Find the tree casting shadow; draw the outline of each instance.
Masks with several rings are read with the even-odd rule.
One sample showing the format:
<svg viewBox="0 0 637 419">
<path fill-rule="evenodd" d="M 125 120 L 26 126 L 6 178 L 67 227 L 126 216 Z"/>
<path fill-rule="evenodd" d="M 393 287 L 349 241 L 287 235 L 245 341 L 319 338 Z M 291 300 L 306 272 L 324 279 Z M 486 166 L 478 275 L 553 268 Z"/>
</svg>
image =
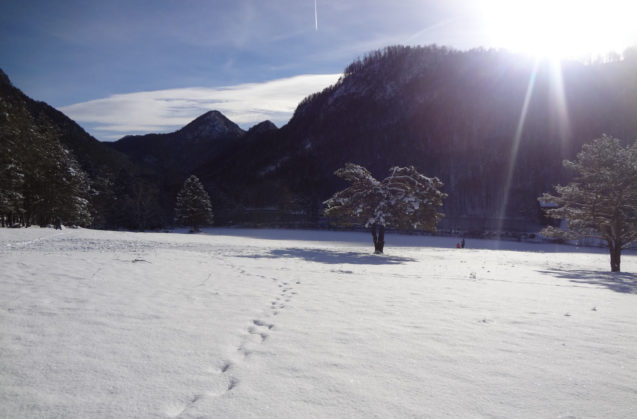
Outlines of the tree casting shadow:
<svg viewBox="0 0 637 419">
<path fill-rule="evenodd" d="M 349 251 L 347 252 L 323 249 L 301 248 L 289 248 L 285 249 L 279 249 L 273 250 L 266 254 L 251 255 L 245 257 L 262 258 L 291 258 L 302 259 L 308 261 L 329 264 L 358 264 L 381 265 L 392 265 L 415 261 L 415 259 L 407 257 L 379 255 Z"/>
<path fill-rule="evenodd" d="M 567 279 L 572 282 L 578 284 L 590 284 L 605 287 L 615 292 L 633 294 L 637 294 L 637 274 L 618 272 L 614 273 L 610 272 L 583 270 L 567 270 L 553 269 L 539 272 L 560 278 Z"/>
</svg>

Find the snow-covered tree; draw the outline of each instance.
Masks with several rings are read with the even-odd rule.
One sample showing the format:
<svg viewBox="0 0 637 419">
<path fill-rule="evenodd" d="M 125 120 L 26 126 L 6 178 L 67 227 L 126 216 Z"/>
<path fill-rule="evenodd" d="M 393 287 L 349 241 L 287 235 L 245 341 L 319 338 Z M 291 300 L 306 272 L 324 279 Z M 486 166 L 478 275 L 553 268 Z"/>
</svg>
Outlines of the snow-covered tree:
<svg viewBox="0 0 637 419">
<path fill-rule="evenodd" d="M 565 186 L 555 186 L 557 195 L 545 194 L 537 199 L 543 202 L 556 204 L 556 208 L 545 210 L 549 217 L 568 220 L 568 230 L 551 227 L 546 228 L 542 233 L 548 236 L 570 239 L 577 239 L 587 237 L 599 238 L 605 241 L 609 247 L 611 272 L 620 272 L 621 251 L 637 239 L 637 142 L 627 146 L 622 146 L 621 140 L 605 135 L 589 144 L 584 145 L 574 161 L 564 161 L 564 165 L 575 172 L 574 181 Z"/>
<path fill-rule="evenodd" d="M 362 226 L 370 228 L 376 253 L 383 253 L 385 227 L 434 231 L 443 214 L 437 212 L 447 195 L 439 190 L 444 184 L 436 177 L 430 178 L 421 174 L 412 166 L 391 168 L 389 176 L 381 181 L 376 180 L 366 168 L 349 162 L 345 167 L 337 170 L 335 174 L 351 184 L 348 188 L 338 192 L 325 202 L 325 214 L 340 226 Z"/>
<path fill-rule="evenodd" d="M 209 225 L 213 223 L 213 214 L 209 196 L 197 176 L 191 175 L 185 182 L 180 192 L 178 193 L 175 210 L 175 221 L 179 224 L 192 226 L 192 231 L 198 232 L 200 226 Z"/>
</svg>

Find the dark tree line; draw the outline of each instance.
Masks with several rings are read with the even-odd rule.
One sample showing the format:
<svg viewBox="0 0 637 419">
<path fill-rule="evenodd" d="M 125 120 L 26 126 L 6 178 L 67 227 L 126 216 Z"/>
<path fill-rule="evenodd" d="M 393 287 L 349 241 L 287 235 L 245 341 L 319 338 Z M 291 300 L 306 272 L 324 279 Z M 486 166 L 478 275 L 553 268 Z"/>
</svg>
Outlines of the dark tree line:
<svg viewBox="0 0 637 419">
<path fill-rule="evenodd" d="M 123 154 L 109 148 L 92 137 L 68 117 L 45 103 L 32 100 L 12 85 L 7 76 L 0 69 L 0 226 L 12 225 L 51 224 L 59 219 L 62 223 L 103 228 L 118 228 L 141 229 L 159 227 L 170 223 L 173 218 L 162 211 L 162 186 L 156 173 L 140 169 Z M 172 208 L 174 196 L 164 203 Z"/>
<path fill-rule="evenodd" d="M 332 173 L 351 160 L 365 166 L 373 176 L 384 175 L 391 166 L 413 166 L 440 177 L 449 196 L 444 203 L 445 217 L 439 228 L 446 230 L 459 228 L 479 234 L 492 229 L 502 218 L 505 231 L 527 231 L 541 227 L 540 209 L 536 197 L 554 184 L 568 182 L 570 174 L 561 164 L 563 159 L 572 159 L 583 142 L 604 132 L 623 138 L 637 138 L 637 62 L 634 58 L 604 63 L 563 63 L 563 90 L 568 108 L 569 126 L 565 127 L 555 104 L 551 69 L 539 67 L 519 144 L 513 141 L 534 65 L 520 56 L 498 51 L 475 50 L 463 52 L 438 46 L 414 47 L 394 46 L 371 53 L 348 66 L 338 83 L 301 101 L 289 123 L 279 129 L 268 123 L 244 133 L 215 113 L 204 115 L 172 135 L 151 135 L 122 141 L 122 148 L 103 146 L 62 115 L 45 109 L 45 104 L 24 100 L 35 125 L 50 121 L 61 146 L 70 151 L 89 178 L 89 201 L 94 227 L 142 229 L 171 225 L 174 220 L 174 200 L 186 175 L 196 174 L 210 193 L 217 223 L 239 223 L 245 221 L 269 225 L 296 219 L 303 226 L 325 226 L 322 203 L 344 186 Z M 5 194 L 4 212 L 16 214 L 15 199 L 10 187 Z M 24 180 L 9 176 L 3 180 L 8 186 Z M 199 135 L 214 131 L 224 134 L 220 138 Z"/>
<path fill-rule="evenodd" d="M 3 226 L 11 225 L 52 224 L 58 219 L 68 224 L 81 225 L 90 225 L 92 221 L 89 203 L 90 189 L 88 176 L 80 167 L 73 154 L 58 141 L 54 127 L 36 123 L 27 112 L 6 112 L 6 109 L 0 109 L 0 149 L 0 221 Z M 1 101 L 0 108 L 4 108 L 8 106 L 7 102 Z"/>
</svg>

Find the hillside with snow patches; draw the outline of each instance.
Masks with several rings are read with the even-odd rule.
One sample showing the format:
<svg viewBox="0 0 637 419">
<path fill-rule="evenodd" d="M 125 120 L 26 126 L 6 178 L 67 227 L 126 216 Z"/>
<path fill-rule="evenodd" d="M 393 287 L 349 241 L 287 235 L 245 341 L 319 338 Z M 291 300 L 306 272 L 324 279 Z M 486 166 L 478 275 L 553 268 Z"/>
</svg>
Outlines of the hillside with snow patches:
<svg viewBox="0 0 637 419">
<path fill-rule="evenodd" d="M 542 244 L 468 240 L 466 249 L 455 249 L 455 238 L 387 235 L 386 255 L 373 255 L 369 234 L 321 231 L 210 229 L 205 234 L 112 232 L 77 229 L 0 229 L 0 418 L 125 418 L 129 417 L 230 418 L 420 417 L 441 418 L 637 418 L 637 255 L 632 251 L 623 256 L 624 273 L 610 275 L 606 250 Z"/>
</svg>

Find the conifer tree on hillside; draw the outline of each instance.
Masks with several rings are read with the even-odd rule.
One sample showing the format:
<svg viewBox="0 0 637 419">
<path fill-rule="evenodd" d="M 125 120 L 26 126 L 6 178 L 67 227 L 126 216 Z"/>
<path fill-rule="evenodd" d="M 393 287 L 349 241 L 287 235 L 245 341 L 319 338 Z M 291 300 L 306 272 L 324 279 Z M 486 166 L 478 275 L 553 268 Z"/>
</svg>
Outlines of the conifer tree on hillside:
<svg viewBox="0 0 637 419">
<path fill-rule="evenodd" d="M 31 142 L 29 150 L 24 156 L 24 165 L 27 169 L 25 173 L 23 189 L 24 193 L 24 208 L 27 225 L 34 223 L 41 225 L 52 224 L 58 219 L 65 224 L 87 226 L 91 224 L 92 219 L 89 209 L 89 187 L 88 176 L 80 167 L 71 152 L 67 150 L 57 141 L 52 138 L 42 137 L 37 141 Z"/>
<path fill-rule="evenodd" d="M 385 228 L 412 229 L 435 231 L 437 224 L 444 215 L 436 211 L 442 204 L 447 195 L 439 190 L 444 185 L 437 177 L 429 178 L 419 173 L 413 166 L 405 167 L 394 167 L 390 169 L 390 176 L 381 181 L 376 180 L 366 168 L 349 162 L 345 167 L 337 170 L 335 174 L 352 184 L 347 188 L 337 193 L 323 203 L 326 205 L 325 214 L 341 226 L 362 226 L 370 228 L 376 253 L 383 253 Z"/>
<path fill-rule="evenodd" d="M 609 247 L 611 272 L 620 272 L 621 251 L 637 240 L 637 141 L 630 145 L 624 147 L 619 139 L 605 135 L 589 144 L 584 145 L 574 161 L 564 161 L 564 166 L 575 171 L 574 181 L 565 186 L 555 185 L 557 196 L 546 193 L 537 199 L 543 202 L 556 204 L 557 208 L 546 210 L 548 217 L 568 220 L 568 231 L 550 227 L 542 231 L 547 236 L 570 239 L 576 239 L 588 237 L 598 238 L 605 241 Z"/>
<path fill-rule="evenodd" d="M 5 136 L 0 135 L 0 176 L 0 223 L 2 227 L 12 225 L 20 220 L 24 212 L 24 208 L 23 204 L 24 200 L 23 190 L 24 178 L 24 169 L 20 160 L 16 158 L 17 148 L 15 142 Z"/>
<path fill-rule="evenodd" d="M 45 225 L 54 223 L 57 219 L 63 223 L 86 226 L 91 224 L 92 218 L 89 209 L 89 182 L 87 174 L 81 169 L 72 153 L 61 144 L 58 131 L 52 126 L 44 123 L 37 125 L 29 114 L 18 109 L 14 112 L 8 112 L 7 104 L 0 101 L 0 111 L 4 111 L 0 119 L 0 217 L 2 226 L 17 224 L 27 226 L 33 224 Z"/>
<path fill-rule="evenodd" d="M 209 196 L 197 176 L 191 175 L 185 182 L 179 194 L 178 192 L 175 210 L 175 220 L 178 224 L 186 226 L 191 226 L 193 232 L 200 232 L 199 227 L 212 224 L 213 220 L 213 214 Z"/>
</svg>

